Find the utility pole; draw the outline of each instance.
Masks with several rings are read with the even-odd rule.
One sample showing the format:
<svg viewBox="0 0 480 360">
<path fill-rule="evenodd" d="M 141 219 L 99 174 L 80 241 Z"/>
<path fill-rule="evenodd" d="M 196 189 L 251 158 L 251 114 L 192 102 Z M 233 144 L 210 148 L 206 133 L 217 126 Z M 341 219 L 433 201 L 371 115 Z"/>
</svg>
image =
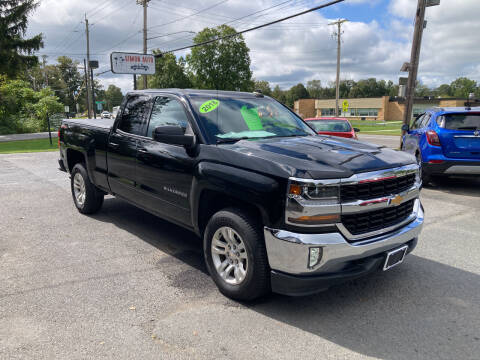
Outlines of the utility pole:
<svg viewBox="0 0 480 360">
<path fill-rule="evenodd" d="M 92 99 L 90 91 L 89 81 L 90 67 L 90 55 L 89 34 L 89 25 L 88 20 L 85 13 L 86 36 L 87 50 L 86 75 L 87 84 L 86 82 L 87 95 L 88 103 L 89 104 L 88 109 L 88 118 L 90 118 L 91 114 L 91 109 Z M 93 83 L 92 85 L 92 90 L 93 88 Z"/>
<path fill-rule="evenodd" d="M 339 106 L 340 88 L 339 90 L 340 84 L 340 69 L 341 47 L 341 35 L 343 34 L 341 28 L 342 24 L 348 21 L 347 19 L 340 19 L 328 25 L 337 25 L 337 32 L 334 34 L 337 38 L 337 62 L 336 85 L 336 99 L 335 116 L 339 117 Z"/>
<path fill-rule="evenodd" d="M 90 109 L 89 92 L 89 88 L 88 75 L 86 61 L 84 58 L 84 66 L 85 82 L 86 96 L 87 114 L 88 114 L 87 117 L 91 116 L 90 115 Z"/>
<path fill-rule="evenodd" d="M 148 2 L 151 0 L 137 0 L 137 4 L 142 5 L 143 7 L 143 53 L 147 55 L 147 14 Z M 147 75 L 142 75 L 143 81 L 143 89 L 147 89 Z"/>
<path fill-rule="evenodd" d="M 43 70 L 44 74 L 45 86 L 49 87 L 48 86 L 48 78 L 46 66 L 46 61 L 47 55 L 42 55 L 43 61 Z"/>
<path fill-rule="evenodd" d="M 405 98 L 405 108 L 403 120 L 403 125 L 408 125 L 411 119 L 417 78 L 423 31 L 426 26 L 425 17 L 426 7 L 435 6 L 440 4 L 440 0 L 418 0 L 415 21 L 415 25 L 412 45 L 410 62 L 403 65 L 400 71 L 407 71 L 409 72 Z M 402 138 L 406 131 L 402 129 L 402 136 L 400 139 L 400 143 L 402 143 Z"/>
</svg>

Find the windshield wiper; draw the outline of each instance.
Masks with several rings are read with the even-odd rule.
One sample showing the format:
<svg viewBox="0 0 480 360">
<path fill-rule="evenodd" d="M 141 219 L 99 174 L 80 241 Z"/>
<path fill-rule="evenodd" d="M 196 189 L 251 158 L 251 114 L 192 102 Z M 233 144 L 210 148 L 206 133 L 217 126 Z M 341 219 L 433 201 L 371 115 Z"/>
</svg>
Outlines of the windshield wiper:
<svg viewBox="0 0 480 360">
<path fill-rule="evenodd" d="M 254 139 L 256 138 L 246 137 L 240 137 L 238 138 L 221 138 L 216 140 L 217 145 L 218 144 L 231 143 L 235 143 L 241 140 Z"/>
</svg>

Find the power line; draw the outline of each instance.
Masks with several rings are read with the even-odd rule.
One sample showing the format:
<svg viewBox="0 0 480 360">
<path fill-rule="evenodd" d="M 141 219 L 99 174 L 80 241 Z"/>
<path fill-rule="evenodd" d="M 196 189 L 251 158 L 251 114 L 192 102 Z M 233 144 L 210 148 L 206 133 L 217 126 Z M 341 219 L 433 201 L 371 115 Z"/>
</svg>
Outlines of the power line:
<svg viewBox="0 0 480 360">
<path fill-rule="evenodd" d="M 175 19 L 169 22 L 162 24 L 153 26 L 149 28 L 149 30 L 155 28 L 161 27 L 172 24 L 176 22 L 185 20 L 189 18 L 197 15 L 204 12 L 209 10 L 222 4 L 230 0 L 223 0 L 210 6 L 206 8 L 200 10 L 192 14 L 186 16 L 182 18 Z"/>
<path fill-rule="evenodd" d="M 171 53 L 173 52 L 187 49 L 201 46 L 221 40 L 237 36 L 241 34 L 245 33 L 278 23 L 283 21 L 303 15 L 320 9 L 328 7 L 346 0 L 334 0 L 322 5 L 320 5 L 310 9 L 270 22 L 237 32 L 233 34 L 220 37 L 213 39 L 200 43 L 178 48 L 176 49 L 169 50 L 163 53 Z M 161 54 L 154 56 L 161 56 Z"/>
</svg>

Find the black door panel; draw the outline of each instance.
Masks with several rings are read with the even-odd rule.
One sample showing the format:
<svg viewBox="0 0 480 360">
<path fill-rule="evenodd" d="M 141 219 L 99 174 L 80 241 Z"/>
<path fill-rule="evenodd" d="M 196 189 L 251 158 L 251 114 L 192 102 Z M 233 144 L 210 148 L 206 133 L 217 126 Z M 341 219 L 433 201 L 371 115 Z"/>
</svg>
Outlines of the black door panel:
<svg viewBox="0 0 480 360">
<path fill-rule="evenodd" d="M 166 144 L 146 138 L 138 139 L 137 164 L 137 187 L 144 206 L 156 213 L 180 223 L 191 226 L 190 209 L 190 191 L 192 184 L 195 158 L 188 155 L 186 149 L 181 146 Z M 178 125 L 184 127 L 189 127 L 188 119 L 181 104 L 177 100 L 166 97 L 159 97 L 155 101 L 147 133 L 151 133 L 156 126 L 167 125 Z"/>
</svg>

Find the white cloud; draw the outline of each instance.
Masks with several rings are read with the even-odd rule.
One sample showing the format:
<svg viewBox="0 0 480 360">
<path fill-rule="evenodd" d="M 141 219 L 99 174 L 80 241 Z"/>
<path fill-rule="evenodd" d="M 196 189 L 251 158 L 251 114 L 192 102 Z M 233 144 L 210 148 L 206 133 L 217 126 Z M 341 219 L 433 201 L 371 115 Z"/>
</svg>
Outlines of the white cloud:
<svg viewBox="0 0 480 360">
<path fill-rule="evenodd" d="M 100 70 L 109 69 L 109 54 L 112 50 L 129 51 L 139 51 L 142 47 L 142 26 L 141 7 L 132 0 L 85 0 L 81 2 L 68 0 L 43 0 L 30 21 L 29 34 L 44 32 L 46 47 L 39 52 L 49 55 L 49 61 L 53 62 L 56 57 L 65 54 L 83 62 L 85 50 L 84 24 L 80 23 L 86 10 L 91 24 L 91 57 L 100 61 Z M 321 79 L 324 84 L 335 79 L 336 43 L 332 35 L 333 27 L 328 25 L 329 20 L 318 11 L 288 21 L 246 34 L 247 44 L 251 50 L 252 66 L 255 77 L 284 87 L 314 79 Z M 442 0 L 441 6 L 427 9 L 428 26 L 424 33 L 419 77 L 425 84 L 434 85 L 451 81 L 459 76 L 468 76 L 480 81 L 479 68 L 480 49 L 477 45 L 480 26 L 477 16 L 480 11 L 480 2 L 476 0 Z M 342 49 L 342 78 L 355 79 L 374 77 L 395 80 L 400 76 L 399 69 L 404 62 L 409 60 L 414 17 L 417 0 L 391 0 L 388 6 L 388 14 L 379 13 L 378 21 L 367 22 L 353 21 L 345 24 Z M 181 31 L 199 31 L 206 26 L 211 27 L 274 5 L 279 0 L 266 0 L 251 2 L 240 0 L 231 0 L 197 16 L 167 24 L 173 21 L 215 4 L 219 0 L 186 0 L 178 4 L 171 0 L 152 0 L 149 4 L 149 26 L 151 35 L 163 35 Z M 231 24 L 239 30 L 296 12 L 309 6 L 307 1 L 299 1 L 285 4 Z M 187 33 L 181 33 L 151 40 L 148 46 L 157 46 L 164 50 L 190 44 L 192 35 Z M 132 76 L 107 74 L 101 77 L 104 86 L 113 83 L 121 87 L 124 91 L 132 88 Z M 378 0 L 350 0 L 344 4 L 355 3 L 356 7 L 367 6 L 374 11 Z M 382 16 L 388 16 L 387 24 Z"/>
</svg>

